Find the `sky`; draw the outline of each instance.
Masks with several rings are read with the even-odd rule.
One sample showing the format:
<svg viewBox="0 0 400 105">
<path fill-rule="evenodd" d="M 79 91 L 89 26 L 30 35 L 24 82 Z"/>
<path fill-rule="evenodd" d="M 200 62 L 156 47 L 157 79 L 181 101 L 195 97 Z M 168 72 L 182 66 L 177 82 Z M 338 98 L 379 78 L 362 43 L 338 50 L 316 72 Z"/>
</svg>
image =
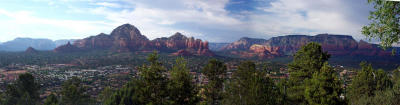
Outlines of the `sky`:
<svg viewBox="0 0 400 105">
<path fill-rule="evenodd" d="M 212 42 L 231 42 L 237 40 L 242 37 L 267 38 L 278 36 L 295 34 L 310 35 L 314 35 L 322 33 L 351 35 L 358 40 L 366 38 L 361 34 L 361 28 L 369 23 L 368 17 L 369 11 L 373 10 L 372 6 L 367 3 L 367 0 L 0 0 L 0 42 L 8 41 L 17 37 L 46 38 L 54 40 L 63 39 L 79 39 L 103 33 L 109 33 L 118 26 L 127 23 L 134 25 L 145 35 L 150 39 L 161 37 L 167 37 L 177 32 L 180 32 L 187 36 L 191 36 Z"/>
</svg>

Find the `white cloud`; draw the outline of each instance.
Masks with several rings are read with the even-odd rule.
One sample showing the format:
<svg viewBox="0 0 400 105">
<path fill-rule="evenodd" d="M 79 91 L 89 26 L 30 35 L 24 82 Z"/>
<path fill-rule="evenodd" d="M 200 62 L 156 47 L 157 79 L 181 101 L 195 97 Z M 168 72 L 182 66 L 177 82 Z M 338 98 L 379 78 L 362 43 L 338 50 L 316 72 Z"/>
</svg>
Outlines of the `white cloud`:
<svg viewBox="0 0 400 105">
<path fill-rule="evenodd" d="M 123 7 L 122 6 L 116 3 L 104 2 L 97 2 L 99 3 L 95 3 L 95 5 L 98 5 L 106 7 L 119 8 Z"/>
<path fill-rule="evenodd" d="M 162 3 L 164 1 L 143 1 L 139 0 L 137 1 L 130 1 L 125 4 L 129 4 L 135 7 L 134 9 L 125 9 L 121 11 L 114 11 L 107 7 L 98 7 L 90 10 L 91 13 L 99 15 L 103 15 L 109 20 L 118 25 L 126 23 L 130 23 L 136 26 L 140 29 L 142 33 L 146 35 L 151 39 L 164 36 L 163 37 L 171 35 L 176 32 L 181 32 L 185 33 L 189 36 L 194 36 L 196 37 L 205 35 L 205 33 L 201 33 L 195 32 L 188 30 L 173 27 L 172 25 L 183 23 L 197 25 L 204 27 L 219 29 L 240 29 L 237 25 L 245 24 L 240 21 L 232 17 L 228 16 L 228 11 L 224 9 L 226 4 L 228 3 L 228 0 L 211 1 L 203 0 L 172 0 L 168 1 L 170 5 L 166 7 L 160 5 L 166 5 L 164 4 L 154 4 L 154 2 Z"/>
<path fill-rule="evenodd" d="M 102 32 L 107 33 L 121 24 L 130 23 L 136 26 L 145 35 L 151 39 L 159 37 L 163 37 L 171 35 L 176 32 L 181 32 L 189 36 L 192 36 L 215 42 L 216 41 L 223 42 L 236 40 L 242 36 L 265 38 L 273 36 L 291 34 L 308 34 L 310 35 L 322 33 L 343 34 L 348 34 L 360 39 L 364 37 L 360 34 L 361 27 L 366 24 L 368 12 L 365 0 L 277 0 L 270 2 L 266 2 L 270 5 L 263 7 L 256 7 L 257 11 L 245 10 L 232 14 L 230 10 L 226 10 L 227 4 L 237 4 L 244 3 L 243 1 L 235 2 L 230 2 L 230 0 L 34 0 L 48 3 L 48 5 L 54 5 L 69 4 L 64 6 L 68 8 L 65 12 L 72 15 L 89 15 L 97 20 L 104 19 L 100 21 L 57 19 L 44 18 L 35 16 L 39 11 L 34 12 L 26 11 L 8 11 L 0 9 L 0 15 L 6 16 L 12 18 L 12 20 L 4 22 L 11 26 L 6 25 L 0 26 L 13 31 L 13 36 L 22 35 L 27 36 L 32 33 L 39 36 L 53 38 L 63 38 L 77 37 L 82 38 Z M 56 27 L 59 29 L 53 30 L 35 30 L 25 33 L 21 33 L 25 26 L 33 26 L 41 26 Z M 73 5 L 77 2 L 88 5 L 88 6 Z M 77 34 L 73 36 L 69 36 L 66 34 Z M 0 35 L 2 41 L 4 37 Z"/>
<path fill-rule="evenodd" d="M 27 11 L 22 11 L 12 12 L 0 9 L 0 16 L 5 16 L 10 18 L 10 20 L 1 20 L 2 25 L 0 25 L 1 29 L 3 30 L 0 36 L 1 41 L 11 40 L 16 37 L 31 37 L 40 36 L 43 38 L 59 39 L 61 35 L 61 38 L 85 38 L 81 35 L 94 35 L 99 33 L 103 31 L 109 30 L 113 26 L 108 23 L 101 21 L 92 21 L 70 20 L 66 20 L 52 19 L 36 17 L 33 12 Z M 50 28 L 58 28 L 57 30 L 53 30 Z"/>
<path fill-rule="evenodd" d="M 368 18 L 360 16 L 360 14 L 368 14 L 368 11 L 365 7 L 362 11 L 358 11 L 352 7 L 359 5 L 366 7 L 368 6 L 361 2 L 358 4 L 351 3 L 347 0 L 276 0 L 278 1 L 271 2 L 269 7 L 262 7 L 258 9 L 262 10 L 268 13 L 264 14 L 252 14 L 251 19 L 254 31 L 269 35 L 296 34 L 315 34 L 322 33 L 343 34 L 352 35 L 359 39 L 362 37 L 361 32 L 361 27 L 365 24 L 364 19 L 355 20 L 351 19 L 354 17 L 361 18 Z"/>
</svg>

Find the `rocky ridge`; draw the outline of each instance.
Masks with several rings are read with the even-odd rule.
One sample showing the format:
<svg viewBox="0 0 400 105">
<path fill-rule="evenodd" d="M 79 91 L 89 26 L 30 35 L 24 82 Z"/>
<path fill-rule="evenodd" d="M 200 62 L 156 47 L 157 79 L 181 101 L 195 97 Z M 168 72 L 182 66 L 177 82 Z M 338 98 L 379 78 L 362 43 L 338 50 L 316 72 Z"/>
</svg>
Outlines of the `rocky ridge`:
<svg viewBox="0 0 400 105">
<path fill-rule="evenodd" d="M 243 43 L 242 39 L 236 42 L 234 42 L 224 47 L 222 51 L 241 56 L 242 57 L 250 57 L 271 58 L 281 56 L 291 55 L 295 53 L 300 47 L 307 44 L 307 43 L 314 42 L 320 43 L 324 51 L 326 51 L 330 54 L 335 56 L 354 55 L 377 56 L 388 56 L 392 53 L 389 51 L 385 51 L 380 48 L 374 44 L 370 44 L 362 40 L 358 42 L 351 36 L 343 35 L 318 34 L 314 36 L 300 35 L 293 35 L 274 37 L 268 40 L 262 41 L 259 39 L 253 39 L 257 41 Z M 245 38 L 248 41 L 252 39 Z"/>
<path fill-rule="evenodd" d="M 134 26 L 129 24 L 125 24 L 118 27 L 112 31 L 110 35 L 102 33 L 98 35 L 90 37 L 75 41 L 71 46 L 67 45 L 61 46 L 55 49 L 54 48 L 54 52 L 71 52 L 67 49 L 75 47 L 80 50 L 73 50 L 75 51 L 79 51 L 102 50 L 108 50 L 118 52 L 126 52 L 147 51 L 151 51 L 155 50 L 170 53 L 177 52 L 172 55 L 197 55 L 212 56 L 215 54 L 209 50 L 207 41 L 203 41 L 199 39 L 196 39 L 192 37 L 188 38 L 180 33 L 177 33 L 169 37 L 157 38 L 153 40 L 149 40 L 146 36 L 142 35 L 138 29 Z M 186 54 L 180 54 L 184 52 Z"/>
</svg>

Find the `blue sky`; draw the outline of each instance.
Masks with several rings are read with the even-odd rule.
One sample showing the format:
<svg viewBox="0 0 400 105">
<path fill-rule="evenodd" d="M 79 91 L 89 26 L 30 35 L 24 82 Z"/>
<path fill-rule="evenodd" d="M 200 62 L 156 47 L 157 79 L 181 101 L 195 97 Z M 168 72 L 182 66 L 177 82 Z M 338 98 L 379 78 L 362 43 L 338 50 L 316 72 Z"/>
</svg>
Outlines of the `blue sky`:
<svg viewBox="0 0 400 105">
<path fill-rule="evenodd" d="M 0 0 L 0 42 L 11 40 L 17 37 L 48 38 L 53 40 L 62 39 L 74 39 L 83 38 L 101 33 L 109 33 L 117 26 L 127 23 L 134 25 L 145 35 L 151 39 L 159 37 L 166 37 L 171 35 L 176 32 L 180 32 L 188 36 L 191 36 L 212 42 L 231 42 L 237 40 L 241 37 L 269 38 L 276 36 L 292 34 L 298 34 L 313 35 L 321 33 L 341 34 L 350 35 L 357 39 L 363 39 L 364 37 L 360 32 L 362 26 L 369 23 L 367 18 L 372 7 L 366 3 L 367 0 Z"/>
</svg>

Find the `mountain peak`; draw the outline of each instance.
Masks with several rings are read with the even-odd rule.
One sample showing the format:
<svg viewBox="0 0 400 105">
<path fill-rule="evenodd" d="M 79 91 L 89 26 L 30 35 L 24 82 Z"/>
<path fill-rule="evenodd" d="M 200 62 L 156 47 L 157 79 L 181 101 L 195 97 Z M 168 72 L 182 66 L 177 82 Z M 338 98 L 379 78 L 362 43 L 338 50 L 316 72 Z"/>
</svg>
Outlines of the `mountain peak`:
<svg viewBox="0 0 400 105">
<path fill-rule="evenodd" d="M 134 26 L 130 24 L 124 24 L 120 26 L 119 26 L 112 31 L 111 34 L 112 35 L 118 35 L 125 34 L 127 35 L 132 34 L 141 35 L 140 31 Z"/>
<path fill-rule="evenodd" d="M 176 32 L 175 34 L 169 37 L 169 38 L 174 39 L 186 39 L 187 37 L 186 36 L 181 34 L 182 33 Z"/>
<path fill-rule="evenodd" d="M 142 35 L 140 31 L 134 26 L 130 24 L 125 24 L 123 25 L 122 25 L 116 28 L 111 32 L 111 36 L 112 36 L 118 39 L 121 38 L 123 38 L 131 40 L 137 40 L 148 41 L 147 37 Z"/>
<path fill-rule="evenodd" d="M 28 47 L 25 52 L 28 53 L 37 53 L 38 51 L 32 47 Z"/>
</svg>

